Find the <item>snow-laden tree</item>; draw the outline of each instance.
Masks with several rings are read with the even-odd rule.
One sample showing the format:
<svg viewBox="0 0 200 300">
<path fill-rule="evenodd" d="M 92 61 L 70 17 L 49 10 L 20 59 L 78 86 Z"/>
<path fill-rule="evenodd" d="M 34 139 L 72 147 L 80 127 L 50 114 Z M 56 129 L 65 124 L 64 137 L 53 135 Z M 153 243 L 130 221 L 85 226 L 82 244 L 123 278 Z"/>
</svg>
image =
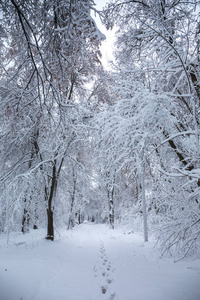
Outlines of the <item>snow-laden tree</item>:
<svg viewBox="0 0 200 300">
<path fill-rule="evenodd" d="M 99 45 L 104 37 L 98 30 L 94 21 L 90 15 L 90 8 L 94 5 L 93 1 L 21 1 L 1 1 L 0 8 L 2 13 L 1 26 L 4 30 L 1 36 L 1 54 L 2 52 L 0 83 L 1 113 L 1 181 L 3 190 L 2 203 L 7 203 L 8 199 L 14 203 L 10 205 L 12 217 L 17 205 L 20 219 L 20 210 L 21 210 L 22 226 L 30 219 L 30 203 L 34 203 L 40 207 L 44 205 L 47 209 L 48 230 L 46 237 L 53 240 L 53 210 L 59 179 L 64 163 L 65 157 L 69 155 L 71 149 L 71 145 L 78 136 L 83 120 L 77 107 L 82 100 L 85 82 L 91 80 L 96 68 L 100 63 L 99 58 Z M 36 200 L 37 189 L 40 185 L 40 201 Z"/>
<path fill-rule="evenodd" d="M 160 92 L 164 91 L 170 95 L 180 108 L 179 117 L 181 121 L 182 130 L 187 130 L 188 125 L 197 130 L 198 124 L 199 90 L 199 54 L 198 50 L 199 40 L 199 17 L 198 13 L 199 3 L 198 1 L 187 2 L 183 1 L 170 1 L 161 0 L 157 1 L 112 1 L 104 12 L 110 22 L 106 22 L 108 27 L 114 24 L 119 27 L 116 44 L 117 48 L 115 55 L 118 63 L 121 67 L 132 70 L 137 69 L 137 74 L 149 89 L 153 91 Z M 187 116 L 187 122 L 184 118 L 185 113 Z M 166 138 L 168 134 L 166 131 Z"/>
<path fill-rule="evenodd" d="M 111 88 L 116 89 L 116 95 L 118 95 L 118 99 L 117 103 L 104 112 L 99 114 L 97 118 L 101 133 L 101 142 L 102 150 L 106 163 L 104 168 L 109 175 L 112 169 L 112 189 L 116 183 L 114 177 L 121 175 L 121 171 L 128 169 L 129 171 L 127 176 L 133 176 L 142 188 L 143 197 L 142 197 L 145 234 L 145 240 L 148 240 L 147 233 L 146 208 L 144 178 L 144 166 L 147 155 L 154 145 L 160 141 L 163 135 L 163 131 L 173 132 L 177 123 L 176 118 L 172 116 L 169 107 L 172 109 L 171 98 L 165 95 L 157 94 L 150 92 L 142 83 L 133 81 L 133 76 L 125 74 L 120 77 L 117 73 L 115 85 Z M 110 184 L 108 179 L 108 185 Z M 140 187 L 136 187 L 138 190 Z"/>
<path fill-rule="evenodd" d="M 143 127 L 144 135 L 138 134 L 140 144 L 145 145 L 145 157 L 147 169 L 144 176 L 151 173 L 152 186 L 151 192 L 147 189 L 154 203 L 157 202 L 156 209 L 161 213 L 166 235 L 162 234 L 164 249 L 170 249 L 174 244 L 178 246 L 183 255 L 194 249 L 194 245 L 199 236 L 199 139 L 199 122 L 198 118 L 199 110 L 199 29 L 198 1 L 187 2 L 183 1 L 162 1 L 113 1 L 109 3 L 105 11 L 107 17 L 106 22 L 108 27 L 115 25 L 119 27 L 116 44 L 117 48 L 115 55 L 117 71 L 119 75 L 119 84 L 114 87 L 117 99 L 124 105 L 124 95 L 130 99 L 134 97 L 135 89 L 129 77 L 144 84 L 140 91 L 138 101 L 140 109 L 133 107 L 133 111 L 139 116 L 135 120 L 136 125 L 134 134 L 129 136 L 130 144 L 135 141 L 134 137 Z M 109 116 L 110 123 L 105 122 L 110 130 L 110 135 L 115 138 L 121 136 L 121 144 L 118 148 L 118 156 L 123 158 L 129 148 L 125 143 L 128 137 L 123 137 L 119 119 L 114 120 L 115 112 Z M 155 128 L 156 114 L 158 98 L 164 111 L 158 111 L 158 122 Z M 188 200 L 190 205 L 197 213 L 192 215 L 188 208 Z M 151 103 L 147 109 L 142 105 L 147 102 L 143 99 L 149 99 Z M 169 218 L 167 214 L 167 207 L 169 208 L 168 212 L 177 211 Z M 127 74 L 124 82 L 120 79 L 120 74 Z M 162 191 L 164 201 L 159 201 L 159 194 Z M 174 229 L 174 221 L 177 217 L 177 230 Z M 133 157 L 141 157 L 135 150 Z M 124 122 L 125 133 L 129 131 Z M 149 115 L 154 116 L 149 123 Z M 189 221 L 185 222 L 187 214 Z M 183 201 L 180 206 L 180 197 Z M 174 201 L 169 204 L 170 198 Z M 139 169 L 140 174 L 144 173 Z M 161 174 L 157 175 L 156 170 Z M 135 149 L 133 144 L 131 149 Z M 157 135 L 155 131 L 157 127 Z"/>
</svg>

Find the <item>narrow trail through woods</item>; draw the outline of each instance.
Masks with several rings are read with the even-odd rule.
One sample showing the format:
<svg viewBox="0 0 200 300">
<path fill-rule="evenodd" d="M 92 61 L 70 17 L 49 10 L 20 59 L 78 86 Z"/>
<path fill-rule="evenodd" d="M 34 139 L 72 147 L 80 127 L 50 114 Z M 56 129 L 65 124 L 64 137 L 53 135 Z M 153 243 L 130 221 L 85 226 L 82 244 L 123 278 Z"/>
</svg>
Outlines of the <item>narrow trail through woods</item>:
<svg viewBox="0 0 200 300">
<path fill-rule="evenodd" d="M 0 300 L 103 300 L 178 300 L 200 300 L 200 260 L 187 260 L 174 264 L 173 260 L 168 258 L 160 259 L 158 250 L 154 246 L 154 241 L 143 243 L 143 237 L 132 232 L 120 229 L 111 230 L 105 225 L 87 223 L 76 227 L 69 231 L 61 231 L 53 242 L 43 239 L 45 231 L 33 231 L 26 235 L 17 234 L 10 235 L 10 245 L 6 246 L 6 236 L 0 234 Z"/>
</svg>

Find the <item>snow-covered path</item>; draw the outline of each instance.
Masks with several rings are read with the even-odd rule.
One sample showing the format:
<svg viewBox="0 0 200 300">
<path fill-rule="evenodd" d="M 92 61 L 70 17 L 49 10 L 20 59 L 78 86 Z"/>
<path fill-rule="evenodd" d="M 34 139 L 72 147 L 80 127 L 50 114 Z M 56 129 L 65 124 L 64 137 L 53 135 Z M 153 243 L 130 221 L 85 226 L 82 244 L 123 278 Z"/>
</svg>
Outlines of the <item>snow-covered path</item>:
<svg viewBox="0 0 200 300">
<path fill-rule="evenodd" d="M 174 264 L 172 259 L 159 259 L 158 249 L 153 248 L 153 242 L 144 243 L 139 235 L 125 233 L 121 230 L 110 230 L 104 225 L 84 224 L 76 227 L 71 231 L 62 232 L 53 243 L 42 238 L 45 232 L 39 231 L 34 231 L 30 234 L 24 235 L 19 234 L 10 237 L 11 245 L 7 247 L 5 241 L 5 236 L 0 235 L 0 300 L 113 300 L 200 300 L 200 260 L 182 261 Z"/>
</svg>

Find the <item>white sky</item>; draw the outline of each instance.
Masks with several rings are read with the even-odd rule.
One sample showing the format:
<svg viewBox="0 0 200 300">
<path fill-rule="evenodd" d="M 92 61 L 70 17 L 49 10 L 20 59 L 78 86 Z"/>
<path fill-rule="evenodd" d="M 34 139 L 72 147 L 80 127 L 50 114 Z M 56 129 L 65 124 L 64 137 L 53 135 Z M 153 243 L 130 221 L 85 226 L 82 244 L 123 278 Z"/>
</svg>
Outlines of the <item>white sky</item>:
<svg viewBox="0 0 200 300">
<path fill-rule="evenodd" d="M 104 66 L 106 69 L 110 69 L 108 61 L 113 60 L 113 56 L 112 51 L 113 53 L 114 45 L 115 37 L 114 37 L 116 29 L 111 30 L 107 31 L 104 25 L 103 26 L 100 19 L 97 14 L 95 17 L 93 12 L 91 13 L 92 17 L 94 18 L 98 28 L 106 37 L 106 40 L 102 42 L 102 46 L 100 48 L 102 55 L 102 62 Z M 106 0 L 94 0 L 95 4 L 96 2 L 96 7 L 94 7 L 98 10 L 102 10 L 102 9 L 106 4 L 106 3 L 110 1 Z"/>
</svg>

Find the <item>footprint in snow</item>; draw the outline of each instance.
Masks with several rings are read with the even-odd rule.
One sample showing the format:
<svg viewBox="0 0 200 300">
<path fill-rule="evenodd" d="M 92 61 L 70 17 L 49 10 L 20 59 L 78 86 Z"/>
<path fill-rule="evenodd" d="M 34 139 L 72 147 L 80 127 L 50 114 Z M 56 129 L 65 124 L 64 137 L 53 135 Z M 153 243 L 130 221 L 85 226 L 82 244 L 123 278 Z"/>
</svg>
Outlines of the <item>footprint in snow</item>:
<svg viewBox="0 0 200 300">
<path fill-rule="evenodd" d="M 101 289 L 102 289 L 102 293 L 105 294 L 107 290 L 107 287 L 106 286 L 102 286 Z"/>
<path fill-rule="evenodd" d="M 114 300 L 116 296 L 115 292 L 111 293 L 110 289 L 112 289 L 111 284 L 113 280 L 110 276 L 111 264 L 108 260 L 108 258 L 106 254 L 106 250 L 104 246 L 103 242 L 101 242 L 100 248 L 100 252 L 99 259 L 100 257 L 99 265 L 100 263 L 99 267 L 102 271 L 101 273 L 102 279 L 104 283 L 105 284 L 101 285 L 101 290 L 102 294 L 109 294 L 108 297 L 109 297 L 108 300 Z M 95 277 L 97 277 L 96 275 Z"/>
</svg>

